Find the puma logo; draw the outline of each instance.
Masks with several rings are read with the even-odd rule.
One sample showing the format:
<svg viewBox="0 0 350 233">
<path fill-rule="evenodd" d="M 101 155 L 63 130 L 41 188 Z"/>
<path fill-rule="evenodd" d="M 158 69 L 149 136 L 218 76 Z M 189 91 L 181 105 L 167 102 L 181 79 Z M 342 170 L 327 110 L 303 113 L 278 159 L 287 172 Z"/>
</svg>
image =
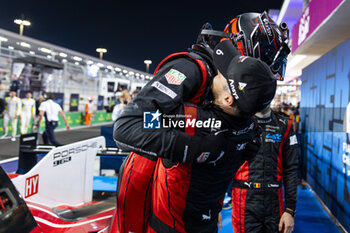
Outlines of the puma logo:
<svg viewBox="0 0 350 233">
<path fill-rule="evenodd" d="M 247 183 L 249 182 L 244 182 L 244 184 L 250 188 L 251 188 L 251 182 Z"/>
<path fill-rule="evenodd" d="M 202 220 L 211 220 L 211 210 L 209 210 L 209 214 L 208 215 L 204 214 L 202 214 Z"/>
</svg>

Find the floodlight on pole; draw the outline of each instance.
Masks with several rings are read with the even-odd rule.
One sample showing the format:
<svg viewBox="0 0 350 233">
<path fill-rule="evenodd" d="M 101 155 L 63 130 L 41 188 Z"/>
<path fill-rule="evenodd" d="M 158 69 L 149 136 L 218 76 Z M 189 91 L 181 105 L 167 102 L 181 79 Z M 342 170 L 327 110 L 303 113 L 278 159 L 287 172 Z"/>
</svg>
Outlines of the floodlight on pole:
<svg viewBox="0 0 350 233">
<path fill-rule="evenodd" d="M 19 33 L 22 37 L 23 34 L 24 26 L 30 26 L 31 24 L 31 22 L 27 20 L 17 19 L 16 20 L 15 18 L 14 23 L 20 25 Z"/>
<path fill-rule="evenodd" d="M 151 63 L 152 65 L 152 61 L 150 60 L 144 60 L 144 62 L 146 65 L 146 72 L 149 73 L 149 67 Z"/>
<path fill-rule="evenodd" d="M 97 47 L 96 52 L 98 52 L 101 60 L 103 59 L 103 54 L 106 53 L 107 53 L 107 49 L 103 48 L 98 48 Z"/>
</svg>

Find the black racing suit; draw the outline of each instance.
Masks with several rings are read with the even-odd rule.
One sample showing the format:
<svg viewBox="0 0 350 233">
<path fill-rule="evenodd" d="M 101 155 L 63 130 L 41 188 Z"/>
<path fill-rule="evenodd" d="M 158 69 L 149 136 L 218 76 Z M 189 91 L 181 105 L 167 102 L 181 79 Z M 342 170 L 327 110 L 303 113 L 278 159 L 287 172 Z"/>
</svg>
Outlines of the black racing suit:
<svg viewBox="0 0 350 233">
<path fill-rule="evenodd" d="M 243 164 L 236 174 L 233 182 L 232 197 L 232 223 L 235 233 L 256 232 L 277 233 L 280 217 L 286 207 L 294 211 L 296 207 L 297 179 L 298 160 L 297 151 L 297 140 L 292 128 L 292 121 L 286 117 L 276 113 L 272 112 L 270 118 L 256 118 L 258 124 L 262 129 L 262 143 L 258 152 L 255 157 Z M 283 198 L 282 183 L 284 187 L 285 208 L 283 204 Z"/>
<path fill-rule="evenodd" d="M 244 154 L 246 143 L 254 137 L 252 133 L 254 126 L 253 118 L 238 118 L 227 114 L 214 105 L 210 105 L 203 107 L 198 107 L 193 105 L 187 106 L 184 109 L 180 108 L 172 114 L 179 116 L 185 116 L 185 122 L 189 122 L 195 118 L 197 122 L 210 120 L 213 126 L 214 119 L 221 122 L 220 127 L 206 127 L 194 126 L 185 128 L 186 133 L 193 135 L 205 136 L 214 132 L 219 133 L 227 128 L 232 134 L 237 135 L 236 145 L 230 144 L 228 148 L 222 148 L 223 151 L 216 161 L 212 161 L 203 163 L 176 163 L 164 158 L 158 160 L 154 176 L 154 180 L 152 188 L 152 204 L 150 220 L 150 228 L 145 232 L 156 232 L 160 233 L 175 232 L 212 233 L 217 232 L 218 213 L 221 211 L 222 203 L 228 185 L 232 179 L 235 173 L 243 163 L 246 158 Z M 215 147 L 218 145 L 210 145 Z"/>
<path fill-rule="evenodd" d="M 163 114 L 168 114 L 176 109 L 181 103 L 188 102 L 195 104 L 199 104 L 211 97 L 211 86 L 216 71 L 212 62 L 211 55 L 203 50 L 192 50 L 193 55 L 201 57 L 207 73 L 206 77 L 204 80 L 200 67 L 193 60 L 185 57 L 172 60 L 163 65 L 160 70 L 156 73 L 152 79 L 125 108 L 120 116 L 116 121 L 114 131 L 114 138 L 119 148 L 125 151 L 133 151 L 139 153 L 140 155 L 153 157 L 158 156 L 171 158 L 172 148 L 176 135 L 184 133 L 176 131 L 159 131 L 151 134 L 143 129 L 143 116 L 144 112 L 160 110 L 158 111 Z M 160 139 L 163 143 L 157 143 Z M 168 74 L 172 72 L 173 76 Z"/>
<path fill-rule="evenodd" d="M 172 60 L 166 59 L 167 61 L 156 73 L 153 78 L 126 107 L 114 124 L 114 138 L 119 148 L 125 151 L 132 151 L 122 165 L 119 174 L 117 193 L 117 207 L 112 221 L 111 232 L 140 232 L 144 231 L 148 224 L 148 217 L 150 205 L 152 178 L 158 157 L 172 158 L 172 160 L 183 161 L 184 153 L 176 153 L 179 149 L 184 151 L 186 140 L 188 135 L 179 130 L 173 130 L 143 129 L 144 125 L 144 113 L 158 111 L 163 114 L 168 114 L 176 109 L 186 101 L 196 104 L 200 103 L 209 96 L 213 78 L 216 73 L 216 70 L 212 62 L 210 53 L 198 45 L 197 49 L 192 51 L 191 56 L 196 59 L 201 59 L 201 62 L 197 62 L 193 59 L 185 56 L 176 58 Z M 195 153 L 188 153 L 192 155 Z"/>
</svg>

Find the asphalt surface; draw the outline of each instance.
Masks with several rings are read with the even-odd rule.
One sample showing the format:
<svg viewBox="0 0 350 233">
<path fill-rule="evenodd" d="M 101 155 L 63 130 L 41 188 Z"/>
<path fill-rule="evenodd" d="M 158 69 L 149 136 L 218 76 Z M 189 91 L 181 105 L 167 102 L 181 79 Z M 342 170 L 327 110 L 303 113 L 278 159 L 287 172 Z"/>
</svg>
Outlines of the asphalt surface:
<svg viewBox="0 0 350 233">
<path fill-rule="evenodd" d="M 56 139 L 63 144 L 67 144 L 78 141 L 91 138 L 98 136 L 100 136 L 100 125 L 96 126 L 85 126 L 77 128 L 72 128 L 72 129 L 68 131 L 64 130 L 57 130 L 55 131 Z M 0 139 L 0 161 L 6 159 L 17 157 L 19 152 L 19 137 L 16 137 L 16 141 L 14 142 L 11 141 L 10 138 L 6 139 Z M 43 144 L 42 138 L 40 135 L 39 140 L 39 144 Z M 113 126 L 111 125 L 113 124 L 109 123 L 107 124 L 103 124 L 103 126 Z"/>
</svg>

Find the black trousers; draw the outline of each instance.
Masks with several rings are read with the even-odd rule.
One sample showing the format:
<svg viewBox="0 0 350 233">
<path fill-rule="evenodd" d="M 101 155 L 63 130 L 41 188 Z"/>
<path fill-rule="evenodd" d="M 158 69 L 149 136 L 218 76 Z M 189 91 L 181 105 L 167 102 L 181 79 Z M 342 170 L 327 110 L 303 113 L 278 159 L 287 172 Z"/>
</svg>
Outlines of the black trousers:
<svg viewBox="0 0 350 233">
<path fill-rule="evenodd" d="M 46 127 L 44 132 L 43 133 L 43 138 L 44 144 L 48 144 L 47 145 L 51 144 L 57 146 L 61 146 L 62 144 L 56 140 L 54 132 L 54 129 L 58 126 L 58 122 L 56 121 L 46 121 L 45 123 Z"/>
</svg>

